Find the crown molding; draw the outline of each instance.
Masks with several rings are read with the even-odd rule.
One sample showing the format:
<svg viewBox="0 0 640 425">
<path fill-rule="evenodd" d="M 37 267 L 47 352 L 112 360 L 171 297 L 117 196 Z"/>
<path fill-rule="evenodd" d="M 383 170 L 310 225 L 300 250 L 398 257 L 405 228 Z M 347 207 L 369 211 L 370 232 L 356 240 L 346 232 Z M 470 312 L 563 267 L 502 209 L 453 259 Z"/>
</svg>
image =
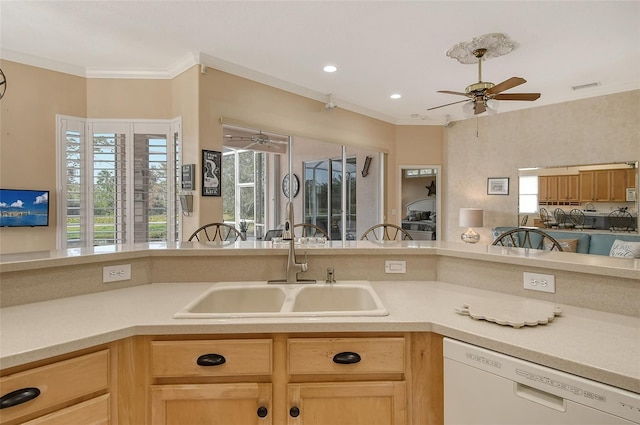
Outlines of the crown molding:
<svg viewBox="0 0 640 425">
<path fill-rule="evenodd" d="M 49 70 L 63 73 L 82 77 L 86 77 L 86 73 L 84 67 L 74 65 L 49 59 L 26 54 L 10 50 L 0 49 L 0 58 L 10 61 Z"/>
</svg>

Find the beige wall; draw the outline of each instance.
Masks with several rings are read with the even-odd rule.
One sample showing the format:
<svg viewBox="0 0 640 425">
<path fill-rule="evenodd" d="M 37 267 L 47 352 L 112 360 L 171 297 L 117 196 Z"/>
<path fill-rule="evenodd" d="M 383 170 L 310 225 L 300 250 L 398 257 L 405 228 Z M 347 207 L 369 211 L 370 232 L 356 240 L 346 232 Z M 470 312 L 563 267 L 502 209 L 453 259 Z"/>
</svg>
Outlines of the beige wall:
<svg viewBox="0 0 640 425">
<path fill-rule="evenodd" d="M 0 103 L 0 186 L 18 188 L 43 188 L 51 191 L 50 208 L 52 214 L 49 228 L 0 229 L 0 252 L 18 252 L 55 249 L 56 198 L 55 193 L 55 114 L 107 118 L 164 118 L 183 117 L 183 162 L 200 164 L 200 149 L 222 150 L 222 117 L 233 123 L 314 139 L 383 151 L 387 153 L 387 208 L 385 221 L 398 222 L 399 216 L 390 216 L 399 201 L 397 191 L 398 165 L 443 165 L 442 198 L 444 240 L 456 240 L 461 231 L 457 225 L 457 212 L 460 207 L 481 207 L 485 209 L 485 227 L 482 240 L 487 240 L 490 226 L 516 224 L 517 198 L 517 169 L 525 166 L 612 162 L 640 159 L 640 105 L 640 91 L 636 91 L 501 114 L 458 122 L 446 129 L 441 126 L 397 126 L 341 109 L 326 111 L 322 103 L 209 68 L 203 75 L 197 65 L 170 81 L 154 80 L 87 79 L 1 60 L 1 66 L 9 81 L 7 93 Z M 183 234 L 188 234 L 200 224 L 218 219 L 222 210 L 221 198 L 200 198 L 198 190 L 195 199 L 195 215 L 185 218 Z M 511 177 L 510 196 L 486 196 L 486 177 Z M 476 139 L 476 123 L 480 134 Z"/>
<path fill-rule="evenodd" d="M 229 124 L 242 125 L 251 128 L 352 146 L 365 147 L 387 152 L 394 150 L 395 126 L 339 108 L 331 111 L 325 110 L 323 103 L 216 70 L 208 67 L 206 74 L 198 73 L 200 79 L 199 102 L 199 144 L 185 144 L 185 155 L 197 156 L 200 165 L 200 154 L 193 151 L 198 149 L 222 150 L 222 119 Z M 218 220 L 222 215 L 222 199 L 214 197 L 200 198 L 199 216 L 185 218 L 183 236 L 187 235 L 201 224 Z"/>
<path fill-rule="evenodd" d="M 489 116 L 457 122 L 446 130 L 444 144 L 444 185 L 446 194 L 443 198 L 443 211 L 446 215 L 444 240 L 457 240 L 463 230 L 458 225 L 458 209 L 464 207 L 484 208 L 484 228 L 480 231 L 482 243 L 490 243 L 490 227 L 517 225 L 518 191 L 518 168 L 538 166 L 554 166 L 631 161 L 640 160 L 640 90 L 622 93 Z M 487 177 L 510 177 L 509 196 L 487 195 Z"/>
<path fill-rule="evenodd" d="M 2 109 L 0 141 L 0 183 L 2 187 L 47 189 L 51 191 L 50 208 L 52 214 L 49 228 L 0 229 L 0 252 L 20 252 L 55 249 L 56 213 L 55 114 L 99 118 L 128 118 L 167 119 L 182 116 L 183 162 L 201 164 L 201 149 L 222 150 L 222 117 L 252 127 L 353 146 L 365 147 L 393 154 L 397 126 L 341 109 L 326 111 L 322 103 L 209 68 L 203 75 L 197 65 L 171 80 L 109 79 L 87 79 L 2 60 L 1 66 L 9 81 L 7 94 L 0 103 Z M 195 214 L 184 219 L 183 234 L 189 234 L 202 223 L 219 220 L 222 213 L 221 198 L 200 198 L 198 189 L 194 201 Z M 388 188 L 393 193 L 394 185 Z"/>
<path fill-rule="evenodd" d="M 16 252 L 55 249 L 56 243 L 56 114 L 75 116 L 86 116 L 86 79 L 7 61 L 0 61 L 0 65 L 7 78 L 7 91 L 0 103 L 0 188 L 50 190 L 50 227 L 26 228 L 0 228 L 0 252 Z"/>
<path fill-rule="evenodd" d="M 404 209 L 397 211 L 398 205 L 404 205 L 398 192 L 400 181 L 399 166 L 414 165 L 443 165 L 443 138 L 445 128 L 441 126 L 396 126 L 396 142 L 394 152 L 389 155 L 389 165 L 387 186 L 389 190 L 388 196 L 386 221 L 399 225 L 404 214 Z M 392 214 L 392 210 L 396 210 L 396 214 Z M 422 197 L 426 197 L 426 190 Z"/>
</svg>

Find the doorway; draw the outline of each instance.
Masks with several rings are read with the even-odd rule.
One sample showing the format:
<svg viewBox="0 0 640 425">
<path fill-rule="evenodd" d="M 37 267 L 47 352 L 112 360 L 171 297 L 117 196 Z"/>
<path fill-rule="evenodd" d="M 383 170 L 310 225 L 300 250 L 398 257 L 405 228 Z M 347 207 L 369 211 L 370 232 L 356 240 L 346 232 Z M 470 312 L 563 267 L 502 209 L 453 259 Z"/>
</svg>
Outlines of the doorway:
<svg viewBox="0 0 640 425">
<path fill-rule="evenodd" d="M 414 240 L 442 240 L 440 215 L 441 209 L 441 165 L 400 165 L 399 169 L 398 182 L 398 208 L 401 227 L 409 232 Z"/>
</svg>

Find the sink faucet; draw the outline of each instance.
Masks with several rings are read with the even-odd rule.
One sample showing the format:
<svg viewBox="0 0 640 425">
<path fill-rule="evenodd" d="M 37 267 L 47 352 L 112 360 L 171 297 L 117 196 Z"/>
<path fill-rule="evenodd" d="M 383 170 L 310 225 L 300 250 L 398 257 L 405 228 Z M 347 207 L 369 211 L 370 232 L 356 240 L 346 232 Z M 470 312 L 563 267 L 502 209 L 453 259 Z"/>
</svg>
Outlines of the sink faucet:
<svg viewBox="0 0 640 425">
<path fill-rule="evenodd" d="M 282 238 L 289 242 L 289 247 L 286 271 L 286 278 L 281 280 L 269 280 L 268 283 L 316 283 L 316 281 L 312 279 L 300 279 L 297 274 L 308 271 L 308 264 L 305 252 L 305 262 L 299 263 L 296 258 L 295 248 L 294 223 L 294 211 L 293 204 L 290 200 L 286 205 L 286 216 Z"/>
</svg>

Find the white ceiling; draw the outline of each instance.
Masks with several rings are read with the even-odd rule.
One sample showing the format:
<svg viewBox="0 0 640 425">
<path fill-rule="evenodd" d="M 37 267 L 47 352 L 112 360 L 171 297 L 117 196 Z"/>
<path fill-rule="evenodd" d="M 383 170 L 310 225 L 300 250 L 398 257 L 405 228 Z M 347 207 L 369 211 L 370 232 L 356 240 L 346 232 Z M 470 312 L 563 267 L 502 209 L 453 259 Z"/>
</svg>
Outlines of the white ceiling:
<svg viewBox="0 0 640 425">
<path fill-rule="evenodd" d="M 509 54 L 488 60 L 483 65 L 483 80 L 498 83 L 512 76 L 524 77 L 528 82 L 507 92 L 542 92 L 541 98 L 534 102 L 501 101 L 499 111 L 544 105 L 640 88 L 640 1 L 231 1 L 0 1 L 0 54 L 5 59 L 89 77 L 171 78 L 197 62 L 326 102 L 330 93 L 337 106 L 397 124 L 431 124 L 444 122 L 448 114 L 453 119 L 462 119 L 462 103 L 427 112 L 428 108 L 465 99 L 436 91 L 441 90 L 463 91 L 467 85 L 477 82 L 477 65 L 463 65 L 445 55 L 448 48 L 487 33 L 504 33 L 518 46 Z M 571 87 L 599 81 L 598 87 L 574 91 Z M 326 74 L 321 67 L 331 63 L 339 67 L 336 73 Z M 403 95 L 398 101 L 388 98 L 395 91 Z"/>
</svg>

